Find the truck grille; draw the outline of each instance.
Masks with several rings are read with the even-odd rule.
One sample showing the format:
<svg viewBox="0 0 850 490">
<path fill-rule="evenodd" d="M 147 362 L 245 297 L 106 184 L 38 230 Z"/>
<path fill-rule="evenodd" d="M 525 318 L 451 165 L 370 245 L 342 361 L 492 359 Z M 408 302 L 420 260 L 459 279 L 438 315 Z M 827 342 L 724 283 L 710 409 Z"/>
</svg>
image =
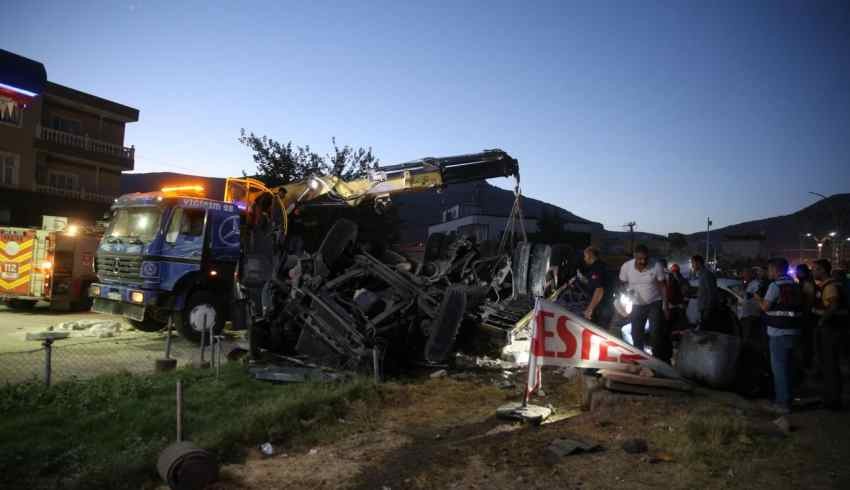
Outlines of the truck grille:
<svg viewBox="0 0 850 490">
<path fill-rule="evenodd" d="M 119 279 L 141 282 L 140 270 L 142 260 L 141 256 L 135 255 L 105 254 L 98 254 L 96 258 L 96 271 L 98 278 L 102 280 Z"/>
</svg>

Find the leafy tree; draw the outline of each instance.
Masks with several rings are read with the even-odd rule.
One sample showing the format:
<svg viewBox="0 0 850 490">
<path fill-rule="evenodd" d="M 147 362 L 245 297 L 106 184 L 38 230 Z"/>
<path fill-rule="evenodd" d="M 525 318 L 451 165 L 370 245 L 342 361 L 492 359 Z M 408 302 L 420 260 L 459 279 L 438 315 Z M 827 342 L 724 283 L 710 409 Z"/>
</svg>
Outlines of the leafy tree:
<svg viewBox="0 0 850 490">
<path fill-rule="evenodd" d="M 326 175 L 335 175 L 345 179 L 364 177 L 368 169 L 376 167 L 380 161 L 373 153 L 371 148 L 354 148 L 347 145 L 340 147 L 332 137 L 333 152 L 322 157 L 308 146 L 294 146 L 291 141 L 284 144 L 265 136 L 257 136 L 252 132 L 248 132 L 243 128 L 240 132 L 239 142 L 253 150 L 253 158 L 257 166 L 257 176 L 269 184 L 279 185 L 305 179 L 311 174 Z"/>
</svg>

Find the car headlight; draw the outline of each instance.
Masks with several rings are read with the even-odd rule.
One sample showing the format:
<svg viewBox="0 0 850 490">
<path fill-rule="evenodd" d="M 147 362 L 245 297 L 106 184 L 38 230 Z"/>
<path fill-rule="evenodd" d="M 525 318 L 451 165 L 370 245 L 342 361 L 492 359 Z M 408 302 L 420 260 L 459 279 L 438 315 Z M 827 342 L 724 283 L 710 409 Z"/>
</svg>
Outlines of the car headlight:
<svg viewBox="0 0 850 490">
<path fill-rule="evenodd" d="M 629 295 L 625 294 L 621 294 L 619 297 L 620 304 L 624 310 L 627 314 L 631 314 L 633 307 L 633 300 Z"/>
<path fill-rule="evenodd" d="M 99 297 L 101 293 L 101 290 L 99 286 L 91 286 L 90 291 L 90 296 L 95 297 Z"/>
<path fill-rule="evenodd" d="M 143 303 L 144 299 L 144 296 L 142 292 L 138 291 L 134 291 L 132 292 L 131 293 L 130 298 L 133 303 Z"/>
</svg>

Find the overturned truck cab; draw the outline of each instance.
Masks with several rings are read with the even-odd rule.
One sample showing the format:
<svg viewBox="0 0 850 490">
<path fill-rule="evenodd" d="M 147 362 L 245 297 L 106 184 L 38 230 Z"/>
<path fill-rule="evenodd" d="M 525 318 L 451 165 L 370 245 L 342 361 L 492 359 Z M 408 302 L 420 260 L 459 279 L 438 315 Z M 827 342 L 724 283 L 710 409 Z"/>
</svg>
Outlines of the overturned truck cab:
<svg viewBox="0 0 850 490">
<path fill-rule="evenodd" d="M 522 295 L 529 306 L 529 244 L 523 244 L 522 287 L 513 287 L 511 254 L 483 258 L 475 243 L 462 237 L 432 236 L 426 246 L 425 258 L 418 263 L 373 240 L 360 240 L 358 223 L 350 219 L 335 219 L 316 248 L 305 250 L 298 217 L 311 206 L 353 207 L 368 204 L 383 206 L 393 194 L 437 188 L 459 182 L 518 175 L 518 163 L 502 150 L 489 150 L 481 153 L 443 158 L 430 158 L 376 169 L 363 179 L 345 182 L 335 177 L 314 176 L 305 181 L 270 189 L 252 179 L 229 179 L 226 200 L 243 204 L 248 209 L 241 234 L 242 244 L 236 284 L 238 302 L 248 320 L 252 355 L 257 357 L 266 352 L 304 356 L 326 366 L 350 369 L 372 362 L 374 353 L 388 367 L 398 363 L 443 363 L 453 353 L 463 322 L 481 323 L 481 308 L 486 303 Z M 548 266 L 548 256 L 539 258 L 543 272 L 533 279 L 540 284 Z"/>
</svg>

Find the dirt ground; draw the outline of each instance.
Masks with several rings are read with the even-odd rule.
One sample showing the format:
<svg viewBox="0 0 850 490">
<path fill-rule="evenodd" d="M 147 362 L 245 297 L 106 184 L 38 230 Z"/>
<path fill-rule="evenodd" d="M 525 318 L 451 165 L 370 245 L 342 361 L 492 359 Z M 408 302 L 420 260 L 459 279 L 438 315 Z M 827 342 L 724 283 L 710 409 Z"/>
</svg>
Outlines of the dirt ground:
<svg viewBox="0 0 850 490">
<path fill-rule="evenodd" d="M 266 457 L 254 449 L 243 464 L 224 466 L 218 489 L 300 488 L 320 489 L 563 488 L 581 489 L 626 488 L 850 488 L 850 419 L 847 412 L 803 411 L 788 417 L 793 430 L 784 436 L 772 423 L 774 417 L 760 410 L 760 405 L 727 393 L 698 389 L 693 395 L 674 397 L 646 397 L 614 403 L 590 412 L 579 411 L 580 389 L 577 382 L 551 372 L 544 377 L 545 396 L 535 402 L 555 406 L 556 414 L 539 427 L 496 419 L 495 410 L 501 404 L 518 399 L 519 388 L 499 389 L 499 373 L 455 374 L 445 378 L 382 385 L 378 402 L 351 407 L 351 414 L 327 442 L 316 444 L 276 444 L 276 456 Z M 573 438 L 602 445 L 602 451 L 568 456 L 550 462 L 544 457 L 547 445 L 558 438 Z M 628 454 L 621 448 L 624 440 L 637 437 L 647 440 L 649 451 L 643 454 Z M 521 374 L 514 379 L 520 385 Z"/>
</svg>

